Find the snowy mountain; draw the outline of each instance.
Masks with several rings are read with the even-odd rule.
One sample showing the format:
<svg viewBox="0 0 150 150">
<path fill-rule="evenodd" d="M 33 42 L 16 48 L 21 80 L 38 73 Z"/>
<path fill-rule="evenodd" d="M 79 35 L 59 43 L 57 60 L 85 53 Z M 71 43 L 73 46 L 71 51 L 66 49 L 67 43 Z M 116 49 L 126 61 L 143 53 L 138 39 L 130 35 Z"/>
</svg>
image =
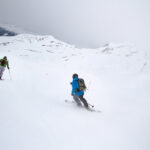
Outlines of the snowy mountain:
<svg viewBox="0 0 150 150">
<path fill-rule="evenodd" d="M 150 88 L 150 57 L 149 52 L 145 52 L 137 49 L 133 45 L 109 43 L 97 49 L 79 49 L 73 46 L 58 40 L 51 36 L 43 36 L 28 34 L 20 34 L 20 35 L 8 37 L 4 36 L 0 36 L 0 57 L 7 56 L 10 64 L 10 73 L 6 70 L 4 76 L 4 80 L 0 82 L 0 145 L 0 149 L 5 150 L 94 150 L 149 150 L 150 146 L 149 140 L 150 136 L 150 100 L 150 96 L 149 92 Z M 88 89 L 86 92 L 85 97 L 89 103 L 95 105 L 95 109 L 100 110 L 102 113 L 90 112 L 83 108 L 79 108 L 73 103 L 65 104 L 65 99 L 72 101 L 70 83 L 72 80 L 72 73 L 78 73 L 80 77 L 84 78 Z"/>
<path fill-rule="evenodd" d="M 1 27 L 0 28 L 0 36 L 13 36 L 17 35 L 17 34 L 11 31 L 9 31 Z"/>
<path fill-rule="evenodd" d="M 1 23 L 0 21 L 0 36 L 7 36 L 5 35 L 9 36 L 13 36 L 19 34 L 27 34 L 28 33 L 32 34 L 34 33 L 26 29 L 21 28 L 17 26 L 8 24 L 6 23 Z"/>
</svg>

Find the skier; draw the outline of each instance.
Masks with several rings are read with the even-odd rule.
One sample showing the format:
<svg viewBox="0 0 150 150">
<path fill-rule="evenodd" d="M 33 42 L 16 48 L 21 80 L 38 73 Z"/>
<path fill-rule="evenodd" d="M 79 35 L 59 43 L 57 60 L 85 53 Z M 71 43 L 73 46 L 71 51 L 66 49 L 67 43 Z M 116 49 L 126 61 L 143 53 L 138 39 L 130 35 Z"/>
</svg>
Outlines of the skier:
<svg viewBox="0 0 150 150">
<path fill-rule="evenodd" d="M 0 60 L 0 80 L 2 80 L 2 76 L 4 71 L 5 71 L 5 69 L 6 65 L 8 70 L 9 68 L 9 64 L 6 56 L 5 56 L 1 59 Z"/>
<path fill-rule="evenodd" d="M 71 84 L 72 84 L 72 94 L 73 98 L 77 104 L 78 106 L 82 106 L 81 102 L 84 104 L 85 108 L 89 109 L 87 108 L 89 108 L 88 104 L 86 100 L 83 96 L 84 96 L 84 90 L 80 90 L 80 86 L 79 81 L 78 74 L 73 74 L 72 79 L 73 77 L 73 80 Z"/>
</svg>

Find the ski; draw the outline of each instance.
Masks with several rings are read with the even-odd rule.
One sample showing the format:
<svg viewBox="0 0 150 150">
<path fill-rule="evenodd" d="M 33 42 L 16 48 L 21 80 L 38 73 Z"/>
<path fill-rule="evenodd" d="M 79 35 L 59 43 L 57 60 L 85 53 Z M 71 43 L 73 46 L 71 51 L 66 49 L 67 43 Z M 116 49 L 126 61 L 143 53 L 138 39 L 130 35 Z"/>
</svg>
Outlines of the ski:
<svg viewBox="0 0 150 150">
<path fill-rule="evenodd" d="M 93 107 L 85 108 L 83 105 L 78 107 L 82 107 L 89 111 L 94 112 L 96 112 L 101 113 L 102 111 L 95 109 L 93 105 L 91 106 Z M 66 103 L 75 104 L 75 101 L 68 100 L 66 99 L 65 101 Z"/>
</svg>

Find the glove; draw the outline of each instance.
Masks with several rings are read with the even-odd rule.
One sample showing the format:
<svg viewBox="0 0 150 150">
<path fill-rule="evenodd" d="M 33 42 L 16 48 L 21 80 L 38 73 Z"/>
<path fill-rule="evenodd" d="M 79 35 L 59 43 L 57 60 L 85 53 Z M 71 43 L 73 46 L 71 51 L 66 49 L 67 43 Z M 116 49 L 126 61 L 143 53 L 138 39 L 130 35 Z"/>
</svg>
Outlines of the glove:
<svg viewBox="0 0 150 150">
<path fill-rule="evenodd" d="M 78 92 L 81 90 L 77 89 L 74 91 Z"/>
<path fill-rule="evenodd" d="M 10 69 L 9 66 L 8 69 Z"/>
</svg>

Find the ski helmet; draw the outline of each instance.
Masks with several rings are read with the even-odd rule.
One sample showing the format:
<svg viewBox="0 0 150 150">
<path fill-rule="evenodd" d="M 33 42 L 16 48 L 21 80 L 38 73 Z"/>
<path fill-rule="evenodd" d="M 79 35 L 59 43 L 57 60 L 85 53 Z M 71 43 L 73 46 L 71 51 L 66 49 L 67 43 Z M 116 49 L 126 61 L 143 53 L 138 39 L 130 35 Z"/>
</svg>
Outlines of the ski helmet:
<svg viewBox="0 0 150 150">
<path fill-rule="evenodd" d="M 7 57 L 5 56 L 2 58 L 7 60 Z"/>
<path fill-rule="evenodd" d="M 74 79 L 74 78 L 78 77 L 78 74 L 74 73 L 76 74 L 73 74 L 72 78 Z"/>
</svg>

